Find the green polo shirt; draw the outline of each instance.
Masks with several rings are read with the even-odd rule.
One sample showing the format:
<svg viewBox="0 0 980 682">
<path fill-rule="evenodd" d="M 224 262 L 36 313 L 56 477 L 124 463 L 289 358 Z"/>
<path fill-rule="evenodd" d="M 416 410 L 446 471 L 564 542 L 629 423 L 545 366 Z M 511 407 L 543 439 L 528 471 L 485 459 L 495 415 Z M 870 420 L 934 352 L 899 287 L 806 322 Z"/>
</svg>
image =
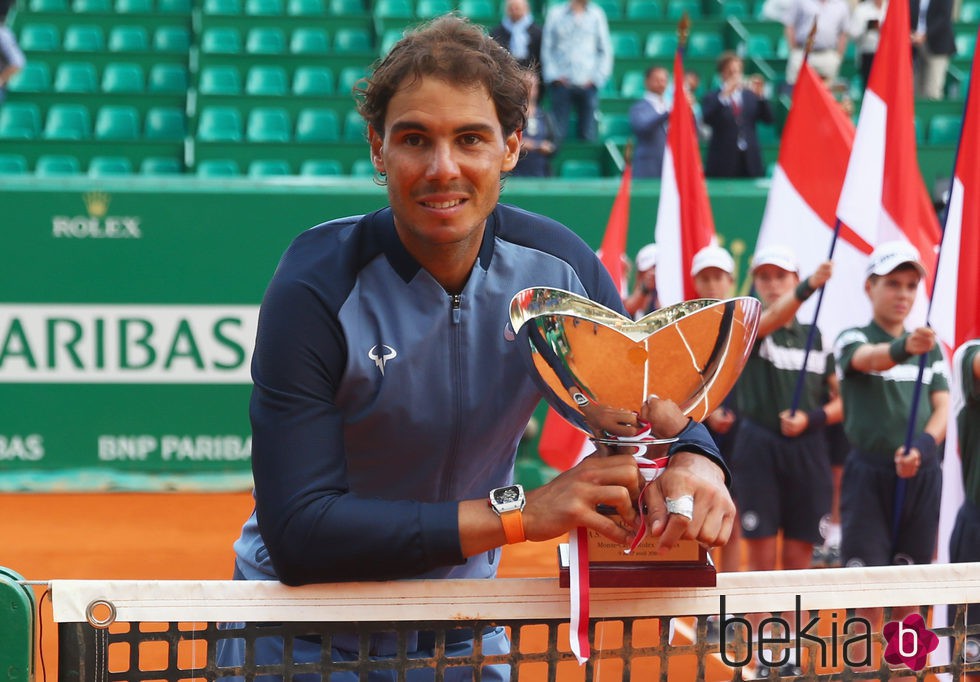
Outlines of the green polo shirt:
<svg viewBox="0 0 980 682">
<path fill-rule="evenodd" d="M 960 383 L 962 403 L 954 406 L 957 410 L 956 419 L 965 493 L 966 497 L 976 505 L 980 505 L 980 380 L 974 377 L 973 370 L 974 359 L 980 352 L 980 340 L 967 342 L 954 370 Z"/>
<path fill-rule="evenodd" d="M 855 351 L 864 344 L 889 343 L 896 339 L 872 321 L 865 327 L 847 329 L 838 336 L 835 346 L 844 410 L 844 429 L 849 440 L 856 449 L 892 460 L 897 449 L 904 445 L 918 373 L 920 357 L 914 356 L 888 370 L 865 373 L 853 369 L 850 364 Z M 931 393 L 949 390 L 946 366 L 937 346 L 928 353 L 923 379 L 923 389 L 920 393 L 914 434 L 921 433 L 932 413 Z"/>
<path fill-rule="evenodd" d="M 789 326 L 781 327 L 769 335 L 756 341 L 749 358 L 736 384 L 735 391 L 739 414 L 776 433 L 780 432 L 779 412 L 791 407 L 796 385 L 803 363 L 807 337 L 811 325 L 802 325 L 794 319 Z M 821 336 L 818 332 L 808 358 L 803 391 L 797 409 L 807 412 L 822 406 L 828 399 L 827 379 L 834 371 L 834 356 L 823 349 Z"/>
</svg>

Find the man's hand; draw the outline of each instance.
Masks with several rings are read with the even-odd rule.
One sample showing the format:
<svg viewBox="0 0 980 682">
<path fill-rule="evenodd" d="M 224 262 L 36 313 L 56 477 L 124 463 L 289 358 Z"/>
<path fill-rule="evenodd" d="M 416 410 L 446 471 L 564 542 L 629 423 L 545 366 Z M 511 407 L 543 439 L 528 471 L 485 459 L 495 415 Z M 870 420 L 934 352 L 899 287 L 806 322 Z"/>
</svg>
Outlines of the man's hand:
<svg viewBox="0 0 980 682">
<path fill-rule="evenodd" d="M 833 262 L 828 260 L 821 263 L 815 271 L 808 279 L 808 283 L 810 288 L 815 291 L 824 285 L 831 278 L 833 271 Z"/>
<path fill-rule="evenodd" d="M 710 413 L 705 421 L 706 425 L 715 432 L 721 434 L 727 434 L 731 429 L 736 419 L 734 412 L 724 407 L 719 407 Z"/>
<path fill-rule="evenodd" d="M 809 418 L 806 412 L 798 410 L 792 412 L 789 410 L 784 410 L 779 413 L 781 433 L 788 437 L 796 437 L 803 433 L 809 427 Z"/>
<path fill-rule="evenodd" d="M 928 352 L 935 346 L 935 333 L 930 327 L 919 327 L 910 333 L 905 342 L 905 348 L 907 352 L 913 355 L 920 355 Z"/>
<path fill-rule="evenodd" d="M 724 475 L 720 467 L 704 455 L 682 451 L 674 454 L 663 474 L 647 487 L 643 503 L 647 505 L 649 531 L 652 537 L 659 538 L 660 547 L 671 550 L 681 538 L 695 540 L 706 546 L 722 546 L 729 540 L 735 516 L 735 506 L 724 482 Z M 666 507 L 666 497 L 677 499 L 690 494 L 693 498 L 693 518 L 689 519 L 679 514 L 668 514 Z"/>
<path fill-rule="evenodd" d="M 896 451 L 894 459 L 897 475 L 901 478 L 913 478 L 917 473 L 921 463 L 921 455 L 918 449 L 911 446 L 906 454 L 905 447 L 901 446 Z"/>
</svg>

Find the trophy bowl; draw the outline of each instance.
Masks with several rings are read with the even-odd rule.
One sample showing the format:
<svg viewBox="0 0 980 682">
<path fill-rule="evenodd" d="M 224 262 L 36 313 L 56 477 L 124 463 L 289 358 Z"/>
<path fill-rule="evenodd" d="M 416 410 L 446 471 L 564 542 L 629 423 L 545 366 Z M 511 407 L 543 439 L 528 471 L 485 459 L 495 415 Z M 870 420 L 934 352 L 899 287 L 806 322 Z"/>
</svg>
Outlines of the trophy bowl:
<svg viewBox="0 0 980 682">
<path fill-rule="evenodd" d="M 637 413 L 649 395 L 674 401 L 685 415 L 702 422 L 726 397 L 746 363 L 755 340 L 761 308 L 761 301 L 747 296 L 725 300 L 697 299 L 661 308 L 635 321 L 577 294 L 555 288 L 537 287 L 519 291 L 511 301 L 510 318 L 523 352 L 544 384 L 546 400 L 561 416 L 599 442 L 609 442 L 604 415 L 625 411 Z"/>
</svg>

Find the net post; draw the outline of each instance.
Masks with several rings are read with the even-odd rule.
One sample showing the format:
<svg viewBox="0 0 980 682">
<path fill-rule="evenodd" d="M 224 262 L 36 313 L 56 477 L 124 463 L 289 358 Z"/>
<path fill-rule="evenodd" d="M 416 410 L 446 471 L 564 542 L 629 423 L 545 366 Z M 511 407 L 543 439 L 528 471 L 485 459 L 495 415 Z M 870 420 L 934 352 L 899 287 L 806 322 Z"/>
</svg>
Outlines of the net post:
<svg viewBox="0 0 980 682">
<path fill-rule="evenodd" d="M 36 623 L 35 619 L 36 607 L 33 591 L 23 584 L 23 578 L 12 570 L 0 566 L 0 670 L 4 670 L 4 679 L 13 682 L 29 682 L 33 679 L 36 636 Z"/>
</svg>

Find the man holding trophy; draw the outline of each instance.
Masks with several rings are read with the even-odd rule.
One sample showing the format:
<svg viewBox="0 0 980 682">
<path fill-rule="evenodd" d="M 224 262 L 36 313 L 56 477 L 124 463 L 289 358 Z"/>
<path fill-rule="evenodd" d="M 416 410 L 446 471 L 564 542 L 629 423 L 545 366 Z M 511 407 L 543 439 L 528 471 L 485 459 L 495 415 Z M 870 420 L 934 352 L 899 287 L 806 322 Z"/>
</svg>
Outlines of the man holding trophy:
<svg viewBox="0 0 980 682">
<path fill-rule="evenodd" d="M 684 538 L 712 546 L 726 543 L 735 517 L 724 467 L 706 430 L 672 402 L 643 396 L 634 407 L 608 411 L 607 432 L 632 437 L 647 427 L 659 438 L 672 438 L 669 464 L 654 484 L 646 487 L 636 459 L 628 453 L 589 457 L 541 488 L 526 491 L 513 484 L 513 465 L 519 439 L 542 394 L 526 363 L 508 313 L 513 295 L 529 287 L 557 287 L 623 313 L 618 291 L 590 247 L 565 227 L 544 217 L 498 203 L 503 176 L 517 163 L 528 92 L 522 69 L 508 52 L 465 20 L 449 15 L 409 33 L 381 60 L 358 94 L 358 109 L 369 125 L 370 154 L 379 182 L 386 185 L 390 206 L 367 215 L 332 221 L 301 233 L 284 255 L 263 300 L 252 369 L 254 384 L 251 406 L 256 507 L 235 544 L 237 578 L 290 584 L 406 578 L 493 578 L 503 544 L 552 539 L 579 527 L 590 528 L 626 548 L 636 534 L 600 511 L 609 506 L 629 525 L 645 513 L 648 533 L 668 548 Z M 501 627 L 483 633 L 483 653 L 505 653 L 509 643 Z M 319 644 L 296 640 L 295 661 L 320 659 Z M 358 654 L 358 637 L 332 639 L 336 655 Z M 393 651 L 394 634 L 372 637 L 371 655 Z M 447 655 L 471 647 L 472 641 L 447 642 Z M 278 654 L 269 649 L 256 655 L 267 660 Z"/>
</svg>

